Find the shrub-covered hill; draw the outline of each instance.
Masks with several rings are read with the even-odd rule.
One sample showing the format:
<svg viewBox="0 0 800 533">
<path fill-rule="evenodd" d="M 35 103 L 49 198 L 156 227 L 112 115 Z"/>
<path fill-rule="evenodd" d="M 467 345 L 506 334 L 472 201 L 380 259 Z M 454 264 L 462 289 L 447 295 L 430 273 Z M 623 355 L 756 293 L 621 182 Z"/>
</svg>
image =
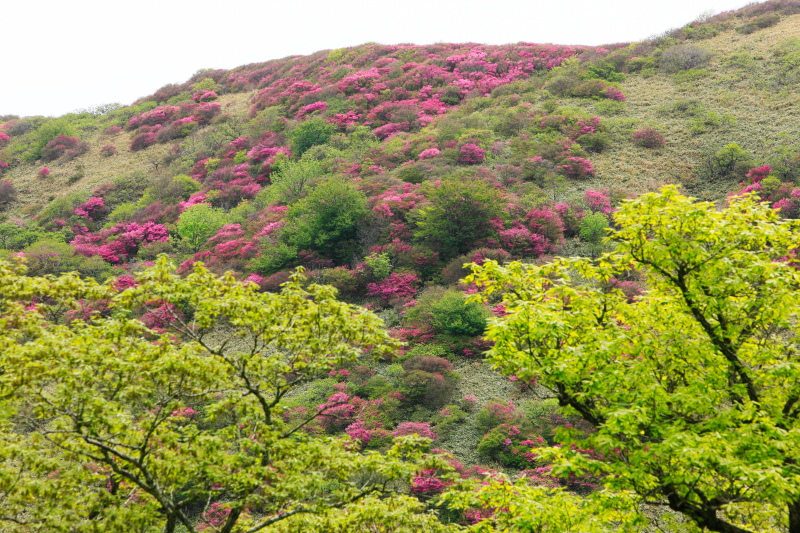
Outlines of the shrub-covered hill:
<svg viewBox="0 0 800 533">
<path fill-rule="evenodd" d="M 346 424 L 322 421 L 308 429 L 332 433 L 347 431 L 377 449 L 406 430 L 446 440 L 465 418 L 475 425 L 471 451 L 462 441 L 450 443 L 463 457 L 523 469 L 526 459 L 503 452 L 508 427 L 525 422 L 535 438 L 552 439 L 552 428 L 569 423 L 550 405 L 528 399 L 529 390 L 484 378 L 473 363 L 487 346 L 481 338 L 488 317 L 504 310 L 466 301 L 462 264 L 486 259 L 535 261 L 555 254 L 596 256 L 605 249 L 601 238 L 619 201 L 670 183 L 682 184 L 692 195 L 716 201 L 744 188 L 758 193 L 788 217 L 800 216 L 800 133 L 797 109 L 800 67 L 800 1 L 771 1 L 697 21 L 644 42 L 593 47 L 522 43 L 500 46 L 474 44 L 396 45 L 371 44 L 223 70 L 200 71 L 184 84 L 167 86 L 127 107 L 109 106 L 58 117 L 0 117 L 0 259 L 23 254 L 33 275 L 73 271 L 125 287 L 160 254 L 167 254 L 185 274 L 199 260 L 215 273 L 232 270 L 237 278 L 258 284 L 263 291 L 276 291 L 298 265 L 304 267 L 309 280 L 334 285 L 343 299 L 377 310 L 395 336 L 411 343 L 401 361 L 381 366 L 350 365 L 310 384 L 296 399 L 294 417 L 338 397 Z M 169 326 L 170 314 L 157 306 L 141 313 L 144 323 L 157 329 Z M 640 290 L 635 272 L 616 283 L 631 296 Z M 456 369 L 467 372 L 461 382 L 492 385 L 477 392 L 458 384 Z M 523 400 L 519 407 L 505 403 L 512 394 Z M 73 319 L 104 309 L 88 306 Z"/>
</svg>

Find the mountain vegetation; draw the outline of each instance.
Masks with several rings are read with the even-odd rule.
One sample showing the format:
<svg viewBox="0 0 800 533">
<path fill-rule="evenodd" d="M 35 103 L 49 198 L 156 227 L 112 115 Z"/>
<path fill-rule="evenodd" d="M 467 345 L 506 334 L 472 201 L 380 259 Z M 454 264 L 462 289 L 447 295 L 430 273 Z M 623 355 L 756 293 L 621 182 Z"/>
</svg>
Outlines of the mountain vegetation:
<svg viewBox="0 0 800 533">
<path fill-rule="evenodd" d="M 201 70 L 185 83 L 168 85 L 128 106 L 106 105 L 57 117 L 0 116 L 0 531 L 277 532 L 695 531 L 800 533 L 798 466 L 797 253 L 800 212 L 800 0 L 770 0 L 692 22 L 641 42 L 592 47 L 526 43 L 506 44 L 365 45 L 222 70 Z"/>
</svg>

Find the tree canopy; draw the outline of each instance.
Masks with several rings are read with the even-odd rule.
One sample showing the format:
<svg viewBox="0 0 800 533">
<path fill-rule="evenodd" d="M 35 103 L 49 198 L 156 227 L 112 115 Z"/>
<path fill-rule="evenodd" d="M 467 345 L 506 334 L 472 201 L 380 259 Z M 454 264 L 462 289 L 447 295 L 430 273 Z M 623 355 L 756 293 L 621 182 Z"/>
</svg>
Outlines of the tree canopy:
<svg viewBox="0 0 800 533">
<path fill-rule="evenodd" d="M 507 315 L 492 322 L 487 335 L 495 344 L 488 354 L 497 367 L 545 387 L 564 405 L 596 428 L 587 437 L 567 430 L 559 433 L 561 461 L 553 471 L 591 472 L 602 477 L 607 489 L 635 491 L 644 502 L 685 515 L 697 529 L 731 533 L 762 531 L 800 531 L 800 362 L 797 355 L 799 274 L 793 258 L 800 241 L 794 222 L 781 220 L 776 211 L 747 197 L 734 199 L 725 210 L 681 196 L 674 187 L 627 202 L 614 217 L 617 226 L 610 238 L 618 247 L 598 260 L 562 259 L 540 266 L 512 263 L 504 268 L 489 260 L 470 276 L 490 299 L 501 293 Z M 646 278 L 648 290 L 635 298 L 621 292 L 619 283 L 635 269 Z"/>
<path fill-rule="evenodd" d="M 280 523 L 306 531 L 352 530 L 383 522 L 379 509 L 392 508 L 394 530 L 423 527 L 435 532 L 445 528 L 409 490 L 410 478 L 421 469 L 449 469 L 435 456 L 426 456 L 427 440 L 402 439 L 385 453 L 362 452 L 352 440 L 306 434 L 304 425 L 336 406 L 335 402 L 293 424 L 284 420 L 282 401 L 291 390 L 340 364 L 368 354 L 380 357 L 393 349 L 395 342 L 386 335 L 379 320 L 366 310 L 336 301 L 332 288 L 312 285 L 304 290 L 297 276 L 278 294 L 258 293 L 254 284 L 239 282 L 230 274 L 218 278 L 199 265 L 183 279 L 163 257 L 125 290 L 68 275 L 44 278 L 26 277 L 22 266 L 0 261 L 0 496 L 0 524 L 3 531 L 178 531 L 255 532 Z"/>
</svg>

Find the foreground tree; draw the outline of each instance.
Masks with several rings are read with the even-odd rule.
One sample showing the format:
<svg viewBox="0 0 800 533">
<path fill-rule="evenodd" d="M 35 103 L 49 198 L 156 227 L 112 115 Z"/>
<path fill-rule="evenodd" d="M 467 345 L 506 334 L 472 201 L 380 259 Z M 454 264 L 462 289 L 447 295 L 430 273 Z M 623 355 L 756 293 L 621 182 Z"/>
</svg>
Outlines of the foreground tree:
<svg viewBox="0 0 800 533">
<path fill-rule="evenodd" d="M 378 319 L 367 311 L 337 301 L 330 287 L 312 286 L 302 290 L 299 278 L 288 283 L 280 294 L 259 294 L 253 284 L 240 283 L 230 275 L 218 278 L 199 266 L 183 280 L 164 259 L 138 277 L 138 285 L 121 292 L 71 275 L 43 278 L 25 277 L 24 267 L 0 261 L 0 524 L 2 531 L 254 532 L 301 520 L 306 531 L 356 530 L 380 522 L 381 509 L 391 508 L 396 529 L 447 530 L 417 498 L 409 496 L 409 480 L 421 469 L 448 469 L 439 458 L 426 456 L 426 440 L 400 440 L 386 453 L 361 453 L 353 441 L 310 436 L 301 429 L 325 408 L 295 426 L 284 422 L 282 402 L 293 388 L 365 353 L 381 357 L 394 347 Z M 142 315 L 152 330 L 134 317 Z M 92 308 L 104 311 L 90 317 Z"/>
<path fill-rule="evenodd" d="M 495 344 L 489 356 L 497 367 L 548 388 L 562 405 L 591 423 L 597 430 L 586 437 L 566 431 L 558 435 L 563 445 L 554 472 L 590 472 L 603 477 L 607 489 L 635 491 L 644 502 L 683 514 L 696 529 L 733 533 L 764 531 L 800 532 L 800 359 L 798 355 L 800 276 L 792 259 L 800 241 L 794 223 L 780 220 L 776 212 L 747 198 L 737 199 L 724 211 L 682 196 L 672 187 L 657 194 L 648 194 L 624 205 L 614 217 L 618 228 L 611 236 L 618 250 L 595 261 L 565 259 L 541 266 L 514 264 L 504 267 L 490 261 L 476 268 L 471 280 L 481 285 L 487 298 L 500 292 L 508 315 L 493 321 L 487 335 Z M 643 273 L 648 291 L 632 301 L 616 287 L 633 268 Z M 577 449 L 592 449 L 593 460 Z"/>
</svg>

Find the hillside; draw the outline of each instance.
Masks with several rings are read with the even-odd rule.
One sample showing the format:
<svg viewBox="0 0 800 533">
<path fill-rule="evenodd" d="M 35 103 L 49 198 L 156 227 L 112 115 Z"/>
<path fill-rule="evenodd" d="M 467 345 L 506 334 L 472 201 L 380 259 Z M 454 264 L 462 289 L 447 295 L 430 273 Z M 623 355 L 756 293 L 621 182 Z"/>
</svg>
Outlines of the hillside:
<svg viewBox="0 0 800 533">
<path fill-rule="evenodd" d="M 127 107 L 99 109 L 53 118 L 3 118 L 2 178 L 16 191 L 15 200 L 3 204 L 1 234 L 5 255 L 25 254 L 34 275 L 76 270 L 102 280 L 138 272 L 163 252 L 184 268 L 200 259 L 216 272 L 228 271 L 275 291 L 296 265 L 305 266 L 312 281 L 334 284 L 343 298 L 376 310 L 399 337 L 435 355 L 478 357 L 483 347 L 478 335 L 485 317 L 482 310 L 463 324 L 451 318 L 468 309 L 454 283 L 466 273 L 460 264 L 485 258 L 533 260 L 559 254 L 597 255 L 603 248 L 598 240 L 618 201 L 676 182 L 701 199 L 720 201 L 740 188 L 750 168 L 772 166 L 770 200 L 790 216 L 797 214 L 792 183 L 800 174 L 798 96 L 800 76 L 800 16 L 786 2 L 768 2 L 693 23 L 646 42 L 592 48 L 524 43 L 502 46 L 455 44 L 385 46 L 372 44 L 197 74 L 184 84 L 167 86 Z M 432 414 L 421 408 L 420 420 Z"/>
<path fill-rule="evenodd" d="M 482 337 L 491 319 L 507 314 L 498 294 L 481 303 L 469 297 L 480 287 L 462 282 L 468 263 L 521 261 L 540 265 L 557 256 L 595 258 L 614 247 L 602 240 L 622 202 L 675 183 L 688 195 L 724 206 L 737 192 L 752 192 L 788 220 L 800 217 L 800 1 L 772 0 L 696 21 L 646 41 L 593 47 L 527 43 L 492 46 L 475 43 L 389 46 L 374 43 L 221 70 L 200 71 L 184 83 L 166 86 L 128 106 L 110 106 L 57 117 L 0 117 L 0 260 L 24 258 L 31 277 L 76 271 L 121 293 L 149 282 L 136 279 L 167 256 L 185 278 L 200 261 L 216 276 L 230 271 L 232 285 L 256 284 L 259 294 L 279 293 L 300 266 L 304 291 L 316 283 L 334 286 L 341 301 L 375 312 L 392 338 L 406 343 L 390 357 L 342 357 L 339 363 L 297 380 L 297 388 L 283 398 L 281 423 L 296 424 L 315 411 L 335 410 L 335 414 L 301 423 L 304 436 L 351 436 L 362 450 L 387 451 L 394 437 L 414 434 L 432 439 L 434 446 L 452 455 L 451 466 L 462 476 L 479 478 L 488 472 L 526 473 L 545 486 L 559 486 L 584 495 L 600 484 L 595 477 L 550 476 L 550 465 L 530 450 L 557 443 L 556 432 L 592 433 L 592 424 L 557 405 L 552 393 L 524 374 L 503 375 L 482 361 L 491 343 Z M 167 297 L 126 303 L 124 311 L 161 335 L 176 330 L 185 316 Z M 117 318 L 108 295 L 80 299 L 72 310 L 52 321 L 65 326 L 94 317 Z M 608 282 L 631 303 L 646 290 L 643 273 L 628 267 Z M 200 400 L 187 403 L 195 414 L 209 407 Z"/>
</svg>

